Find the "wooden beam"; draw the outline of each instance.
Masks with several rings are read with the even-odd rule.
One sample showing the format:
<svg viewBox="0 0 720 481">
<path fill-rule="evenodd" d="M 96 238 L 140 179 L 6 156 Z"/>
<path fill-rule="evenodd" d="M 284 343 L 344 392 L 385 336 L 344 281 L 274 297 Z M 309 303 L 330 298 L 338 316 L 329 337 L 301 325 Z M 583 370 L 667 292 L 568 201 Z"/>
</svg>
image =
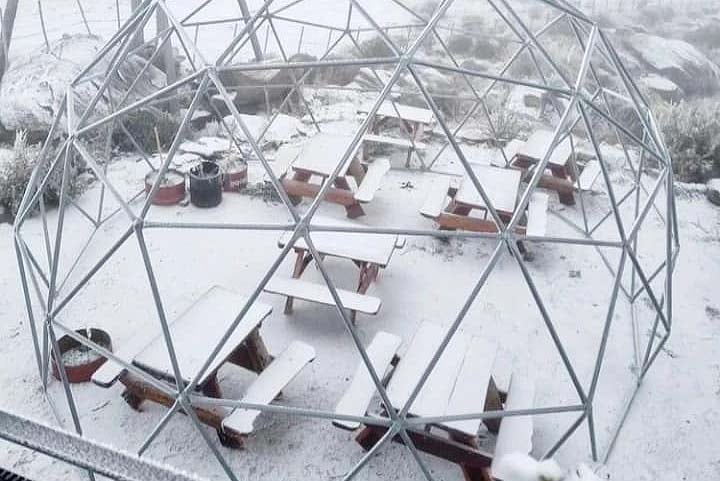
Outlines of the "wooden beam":
<svg viewBox="0 0 720 481">
<path fill-rule="evenodd" d="M 407 432 L 417 449 L 460 465 L 478 469 L 489 467 L 492 461 L 492 455 L 483 450 L 455 440 L 427 432 L 408 431 Z M 356 440 L 364 449 L 368 450 L 378 442 L 389 428 L 384 426 L 366 426 L 356 435 Z M 394 442 L 403 443 L 401 436 L 397 435 L 393 438 Z"/>
<path fill-rule="evenodd" d="M 283 178 L 282 183 L 288 194 L 292 196 L 313 198 L 317 196 L 322 186 L 319 185 L 293 179 Z M 327 192 L 324 200 L 342 205 L 348 207 L 358 204 L 358 201 L 355 199 L 352 191 L 343 189 L 330 188 Z"/>
</svg>

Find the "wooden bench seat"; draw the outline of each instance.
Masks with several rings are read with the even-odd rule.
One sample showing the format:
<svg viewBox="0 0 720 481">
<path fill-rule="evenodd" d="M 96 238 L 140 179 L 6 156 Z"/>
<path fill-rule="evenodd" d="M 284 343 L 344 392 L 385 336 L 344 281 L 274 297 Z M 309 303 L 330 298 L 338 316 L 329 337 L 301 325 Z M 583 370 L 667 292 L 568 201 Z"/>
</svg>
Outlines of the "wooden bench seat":
<svg viewBox="0 0 720 481">
<path fill-rule="evenodd" d="M 315 356 L 315 351 L 313 347 L 300 341 L 294 341 L 264 369 L 248 388 L 241 401 L 256 404 L 269 404 L 279 395 L 282 390 Z M 245 435 L 253 431 L 254 422 L 262 411 L 252 409 L 238 408 L 222 420 L 222 427 L 224 431 L 229 431 L 234 434 Z"/>
<path fill-rule="evenodd" d="M 296 159 L 302 150 L 302 145 L 289 145 L 287 144 L 280 147 L 277 152 L 273 161 L 269 161 L 268 164 L 276 178 L 281 179 L 287 174 L 289 168 Z"/>
<path fill-rule="evenodd" d="M 135 356 L 143 350 L 147 345 L 151 341 L 156 337 L 158 333 L 149 333 L 145 331 L 140 331 L 117 351 L 113 354 L 117 357 L 131 363 Z M 92 382 L 102 387 L 107 388 L 113 385 L 118 378 L 126 369 L 125 367 L 111 359 L 108 359 L 91 377 Z"/>
<path fill-rule="evenodd" d="M 534 192 L 531 196 L 528 208 L 528 220 L 526 232 L 526 235 L 531 236 L 544 236 L 546 232 L 548 200 L 548 194 L 541 192 Z"/>
<path fill-rule="evenodd" d="M 509 416 L 502 419 L 496 442 L 491 469 L 493 478 L 505 481 L 512 481 L 504 478 L 502 470 L 502 458 L 506 455 L 513 453 L 529 454 L 532 449 L 532 443 L 533 423 L 532 416 Z M 532 381 L 515 373 L 511 377 L 506 403 L 504 408 L 506 411 L 531 408 L 534 404 L 535 389 Z"/>
<path fill-rule="evenodd" d="M 579 175 L 578 182 L 578 186 L 581 191 L 587 191 L 592 190 L 592 187 L 601 173 L 601 166 L 597 160 L 590 160 L 585 166 L 582 170 Z"/>
<path fill-rule="evenodd" d="M 324 304 L 334 306 L 335 303 L 328 287 L 325 285 L 293 278 L 279 278 L 275 277 L 268 282 L 264 290 L 267 292 Z M 377 313 L 381 306 L 381 300 L 375 297 L 344 290 L 336 289 L 345 308 L 351 310 L 373 315 Z"/>
<path fill-rule="evenodd" d="M 376 391 L 376 387 L 365 364 L 361 362 L 357 368 L 350 384 L 335 408 L 335 413 L 347 415 L 364 416 Z M 382 378 L 390 366 L 402 341 L 400 337 L 380 330 L 375 336 L 366 350 L 370 363 L 377 374 Z M 334 420 L 332 424 L 343 429 L 354 430 L 361 426 L 358 421 Z"/>
<path fill-rule="evenodd" d="M 412 149 L 419 150 L 424 150 L 427 148 L 427 144 L 417 141 L 416 140 L 413 146 L 413 142 L 407 139 L 403 139 L 374 134 L 366 134 L 364 137 L 364 141 L 392 145 L 396 147 Z"/>
<path fill-rule="evenodd" d="M 450 180 L 448 177 L 437 179 L 431 184 L 428 194 L 420 210 L 421 215 L 435 220 L 443 212 L 450 187 Z"/>
<path fill-rule="evenodd" d="M 378 158 L 368 165 L 367 171 L 364 176 L 360 185 L 354 195 L 354 197 L 358 202 L 367 203 L 371 201 L 379 188 L 383 178 L 390 169 L 390 161 L 386 158 Z"/>
</svg>

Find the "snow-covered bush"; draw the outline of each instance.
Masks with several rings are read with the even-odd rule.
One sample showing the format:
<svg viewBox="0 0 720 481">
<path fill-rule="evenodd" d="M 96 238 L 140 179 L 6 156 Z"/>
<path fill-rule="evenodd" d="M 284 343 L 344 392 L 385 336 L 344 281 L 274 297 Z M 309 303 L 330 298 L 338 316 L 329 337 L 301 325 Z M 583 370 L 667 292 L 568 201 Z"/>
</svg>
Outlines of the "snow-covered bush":
<svg viewBox="0 0 720 481">
<path fill-rule="evenodd" d="M 702 182 L 711 177 L 720 175 L 720 98 L 716 97 L 708 99 L 695 99 L 681 102 L 677 104 L 656 107 L 657 119 L 673 161 L 673 169 L 679 180 L 690 182 Z"/>
<path fill-rule="evenodd" d="M 367 58 L 374 58 L 393 57 L 394 55 L 392 50 L 380 36 L 375 36 L 360 43 L 360 50 L 362 53 L 362 57 Z"/>
<path fill-rule="evenodd" d="M 462 34 L 458 34 L 451 37 L 448 41 L 448 47 L 453 54 L 458 54 L 467 55 L 473 53 L 473 48 L 474 44 L 473 40 L 471 36 Z"/>
<path fill-rule="evenodd" d="M 161 147 L 164 151 L 168 149 L 175 137 L 178 131 L 180 123 L 177 117 L 167 112 L 153 108 L 147 108 L 138 110 L 128 115 L 123 121 L 124 125 L 137 143 L 147 152 L 157 152 L 158 148 L 155 136 L 155 127 L 157 129 Z M 128 136 L 122 130 L 116 129 L 114 137 L 114 141 L 121 149 L 126 150 L 135 151 L 136 148 Z"/>
<path fill-rule="evenodd" d="M 0 204 L 14 217 L 17 213 L 40 152 L 40 145 L 27 143 L 27 131 L 17 131 L 13 147 L 6 158 L 0 159 Z M 62 177 L 62 162 L 58 162 L 48 180 L 47 187 L 44 192 L 44 201 L 49 204 L 57 204 L 61 187 Z M 71 197 L 79 192 L 79 185 L 76 180 L 79 169 L 75 159 L 71 159 L 69 182 L 66 190 Z M 40 172 L 41 178 L 47 176 L 47 167 L 44 171 Z"/>
<path fill-rule="evenodd" d="M 24 131 L 19 131 L 16 135 L 15 143 L 11 152 L 0 160 L 0 205 L 4 207 L 14 217 L 18 210 L 23 195 L 31 176 L 39 151 L 38 149 L 31 146 L 26 145 L 26 135 Z"/>
</svg>

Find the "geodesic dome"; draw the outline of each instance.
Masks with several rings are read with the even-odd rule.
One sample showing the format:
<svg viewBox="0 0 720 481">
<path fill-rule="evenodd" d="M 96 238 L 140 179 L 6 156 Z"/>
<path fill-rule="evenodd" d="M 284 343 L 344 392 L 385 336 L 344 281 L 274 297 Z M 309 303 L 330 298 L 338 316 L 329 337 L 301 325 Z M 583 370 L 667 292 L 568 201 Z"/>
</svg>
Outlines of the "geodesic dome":
<svg viewBox="0 0 720 481">
<path fill-rule="evenodd" d="M 445 478 L 444 468 L 419 455 L 408 434 L 424 421 L 406 414 L 459 330 L 488 337 L 501 346 L 498 379 L 512 365 L 533 373 L 541 392 L 533 404 L 511 411 L 435 414 L 434 421 L 532 415 L 536 426 L 533 455 L 549 456 L 566 446 L 570 457 L 587 451 L 596 459 L 611 448 L 638 386 L 669 336 L 672 320 L 672 274 L 679 248 L 671 161 L 646 100 L 602 28 L 566 1 L 439 1 L 419 5 L 398 1 L 266 1 L 247 12 L 242 2 L 198 1 L 192 8 L 145 0 L 68 89 L 22 203 L 15 227 L 16 247 L 40 377 L 49 399 L 62 394 L 48 379 L 51 353 L 60 335 L 68 335 L 139 376 L 148 376 L 118 350 L 112 354 L 74 332 L 88 324 L 105 328 L 120 346 L 143 329 L 163 333 L 173 365 L 177 364 L 170 319 L 207 285 L 231 283 L 248 298 L 211 352 L 200 353 L 209 365 L 270 280 L 284 270 L 296 241 L 304 239 L 317 265 L 316 277 L 328 287 L 337 310 L 308 309 L 294 320 L 273 316 L 264 326 L 275 340 L 299 336 L 326 348 L 298 388 L 302 395 L 267 406 L 246 405 L 229 396 L 214 400 L 216 406 L 257 408 L 276 423 L 267 429 L 275 436 L 294 421 L 321 438 L 308 453 L 299 434 L 290 438 L 287 456 L 324 456 L 339 448 L 327 431 L 339 388 L 358 362 L 369 372 L 381 399 L 386 400 L 383 375 L 369 364 L 366 347 L 374 331 L 394 330 L 408 341 L 418 320 L 430 320 L 446 326 L 446 333 L 405 408 L 385 422 L 371 416 L 346 415 L 343 419 L 387 425 L 405 441 L 410 461 L 394 462 L 392 443 L 379 443 L 371 454 L 389 453 L 386 462 L 353 451 L 337 463 L 349 479 L 365 468 Z M 230 151 L 248 161 L 252 178 L 276 203 L 227 201 L 213 211 L 155 206 L 152 201 L 168 168 L 182 168 L 194 152 L 183 144 L 200 136 L 192 128 L 201 118 L 211 118 Z M 436 121 L 423 150 L 402 122 L 391 129 L 412 145 L 411 154 L 391 154 L 392 182 L 352 225 L 327 220 L 345 213 L 326 199 L 335 178 L 355 153 L 382 105 L 427 108 Z M 336 290 L 349 276 L 315 251 L 312 237 L 324 232 L 404 235 L 412 241 L 382 280 L 386 304 L 377 319 L 352 321 Z M 351 134 L 334 171 L 311 201 L 292 203 L 275 167 L 284 143 L 299 145 L 321 131 Z M 438 176 L 466 176 L 487 207 L 488 232 L 443 230 L 416 213 L 424 195 Z M 115 442 L 143 453 L 168 429 L 185 437 L 187 425 L 196 428 L 230 479 L 249 474 L 242 458 L 256 454 L 287 463 L 268 435 L 258 452 L 236 455 L 219 447 L 193 415 L 178 428 L 176 411 L 208 401 L 190 389 L 167 385 L 176 402 L 170 413 L 151 419 L 140 436 Z M 501 216 L 472 165 L 480 163 L 512 169 L 513 139 L 543 127 L 552 134 L 538 163 L 524 174 L 513 215 Z M 531 236 L 523 228 L 532 194 L 548 188 L 543 179 L 555 151 L 568 144 L 576 167 L 594 161 L 599 173 L 590 186 L 580 185 L 579 171 L 572 172 L 574 206 L 557 203 L 552 189 L 545 234 Z M 100 439 L 114 414 L 129 422 L 116 405 L 103 422 L 90 415 L 87 394 L 61 380 L 75 430 Z M 137 92 L 135 86 L 159 59 L 171 63 L 168 43 L 183 53 L 177 75 L 152 92 Z M 150 155 L 135 135 L 143 127 L 150 138 L 158 116 L 147 122 L 144 113 L 176 112 L 182 122 L 167 126 L 169 142 Z M 94 182 L 83 196 L 71 196 L 71 182 L 81 165 Z M 146 68 L 125 68 L 139 51 L 150 52 Z M 146 195 L 141 179 L 152 170 L 160 173 Z M 292 236 L 279 251 L 275 243 L 282 231 Z M 292 125 L 290 138 L 277 134 L 283 121 Z M 590 435 L 572 444 L 584 423 Z M 518 241 L 533 252 L 533 261 L 519 251 Z M 118 138 L 125 139 L 125 152 L 111 147 Z M 132 70 L 135 78 L 116 80 Z M 57 210 L 45 204 L 56 199 Z"/>
</svg>

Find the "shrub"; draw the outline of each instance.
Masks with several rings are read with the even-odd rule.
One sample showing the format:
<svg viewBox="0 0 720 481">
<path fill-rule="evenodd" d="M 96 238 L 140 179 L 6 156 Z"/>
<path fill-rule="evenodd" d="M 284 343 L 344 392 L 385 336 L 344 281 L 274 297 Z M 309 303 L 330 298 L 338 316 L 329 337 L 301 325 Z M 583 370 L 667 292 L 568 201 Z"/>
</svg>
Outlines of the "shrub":
<svg viewBox="0 0 720 481">
<path fill-rule="evenodd" d="M 505 142 L 517 138 L 521 132 L 527 128 L 528 124 L 515 112 L 507 108 L 501 107 L 489 108 L 490 118 L 494 128 L 496 140 L 500 142 Z"/>
<path fill-rule="evenodd" d="M 473 54 L 476 58 L 489 60 L 501 57 L 504 51 L 497 41 L 490 40 L 486 37 L 478 37 L 475 42 L 474 47 Z"/>
<path fill-rule="evenodd" d="M 150 153 L 157 152 L 157 142 L 155 136 L 155 128 L 157 128 L 162 150 L 167 150 L 174 139 L 179 129 L 180 123 L 177 117 L 167 112 L 154 108 L 143 108 L 128 114 L 123 120 L 124 125 L 135 140 L 146 152 Z M 117 129 L 114 135 L 114 142 L 123 150 L 135 151 L 136 148 L 128 136 L 121 130 Z"/>
<path fill-rule="evenodd" d="M 23 131 L 17 131 L 11 155 L 0 164 L 0 204 L 14 217 L 18 212 L 22 198 L 30 180 L 33 171 L 37 164 L 40 148 L 38 144 L 32 145 L 27 143 L 27 133 Z M 62 161 L 57 164 L 49 178 L 43 194 L 45 202 L 52 205 L 57 204 L 60 196 L 63 168 Z M 69 181 L 67 187 L 68 194 L 72 197 L 78 194 L 80 190 L 77 180 L 77 174 L 80 170 L 79 165 L 79 159 L 71 158 Z M 46 177 L 50 162 L 43 166 L 43 170 L 40 174 L 41 178 Z"/>
<path fill-rule="evenodd" d="M 657 119 L 673 162 L 673 169 L 679 180 L 689 182 L 703 182 L 709 178 L 720 174 L 720 98 L 683 101 L 674 105 L 656 107 Z"/>
<path fill-rule="evenodd" d="M 394 53 L 381 37 L 376 36 L 362 42 L 360 44 L 361 54 L 362 58 L 372 58 L 393 57 Z"/>
<path fill-rule="evenodd" d="M 525 78 L 533 76 L 537 76 L 537 68 L 529 53 L 523 51 L 512 63 L 508 71 L 509 76 L 513 78 Z"/>
<path fill-rule="evenodd" d="M 472 38 L 468 35 L 461 34 L 452 36 L 448 41 L 447 45 L 450 51 L 456 54 L 467 55 L 472 53 L 474 43 Z"/>
</svg>

